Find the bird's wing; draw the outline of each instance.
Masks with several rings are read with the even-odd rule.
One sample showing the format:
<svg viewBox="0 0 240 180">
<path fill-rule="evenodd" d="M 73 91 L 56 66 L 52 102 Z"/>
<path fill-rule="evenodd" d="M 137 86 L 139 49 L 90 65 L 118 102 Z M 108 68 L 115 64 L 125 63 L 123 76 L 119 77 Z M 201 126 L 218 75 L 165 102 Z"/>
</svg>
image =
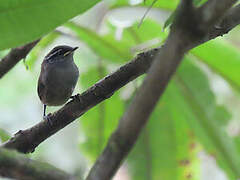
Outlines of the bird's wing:
<svg viewBox="0 0 240 180">
<path fill-rule="evenodd" d="M 41 101 L 42 101 L 45 90 L 45 86 L 41 80 L 41 79 L 40 77 L 38 81 L 38 85 L 37 92 L 38 90 L 38 95 Z"/>
</svg>

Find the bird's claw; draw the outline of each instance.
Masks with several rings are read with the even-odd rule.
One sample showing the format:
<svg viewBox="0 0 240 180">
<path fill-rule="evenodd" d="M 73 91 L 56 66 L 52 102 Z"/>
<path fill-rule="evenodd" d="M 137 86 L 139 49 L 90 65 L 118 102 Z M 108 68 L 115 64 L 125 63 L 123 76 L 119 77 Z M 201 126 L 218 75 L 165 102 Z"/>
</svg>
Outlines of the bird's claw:
<svg viewBox="0 0 240 180">
<path fill-rule="evenodd" d="M 79 93 L 75 95 L 70 97 L 72 100 L 76 100 L 80 102 L 81 102 L 81 97 Z"/>
<path fill-rule="evenodd" d="M 43 116 L 43 119 L 48 122 L 49 126 L 52 127 L 53 125 L 53 123 L 50 117 L 51 113 L 50 113 L 47 115 Z"/>
<path fill-rule="evenodd" d="M 223 27 L 219 25 L 214 25 L 215 30 L 223 30 Z"/>
</svg>

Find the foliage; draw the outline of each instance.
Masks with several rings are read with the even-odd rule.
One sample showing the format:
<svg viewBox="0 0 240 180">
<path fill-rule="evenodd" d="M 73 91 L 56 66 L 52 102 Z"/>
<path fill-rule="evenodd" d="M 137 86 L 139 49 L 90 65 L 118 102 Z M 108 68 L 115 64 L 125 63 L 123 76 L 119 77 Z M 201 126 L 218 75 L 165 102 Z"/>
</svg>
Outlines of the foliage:
<svg viewBox="0 0 240 180">
<path fill-rule="evenodd" d="M 71 3 L 67 0 L 52 0 L 44 1 L 26 0 L 22 0 L 6 1 L 2 0 L 0 7 L 0 27 L 1 25 L 0 34 L 1 41 L 0 44 L 0 49 L 4 49 L 17 46 L 24 43 L 29 42 L 44 35 L 63 23 L 77 15 L 85 11 L 97 3 L 100 0 L 90 0 L 92 1 L 84 0 L 71 0 Z"/>
</svg>

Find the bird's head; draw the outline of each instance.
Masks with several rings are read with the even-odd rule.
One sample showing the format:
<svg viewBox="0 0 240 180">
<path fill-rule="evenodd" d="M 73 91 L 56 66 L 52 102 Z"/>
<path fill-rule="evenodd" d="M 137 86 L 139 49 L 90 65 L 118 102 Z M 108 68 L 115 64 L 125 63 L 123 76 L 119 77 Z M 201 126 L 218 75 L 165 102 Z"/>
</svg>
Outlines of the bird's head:
<svg viewBox="0 0 240 180">
<path fill-rule="evenodd" d="M 55 62 L 63 61 L 67 60 L 71 60 L 73 56 L 73 52 L 77 49 L 79 48 L 77 47 L 72 47 L 64 45 L 60 45 L 62 46 L 57 46 L 52 49 L 45 57 L 44 60 L 50 62 L 50 63 Z"/>
</svg>

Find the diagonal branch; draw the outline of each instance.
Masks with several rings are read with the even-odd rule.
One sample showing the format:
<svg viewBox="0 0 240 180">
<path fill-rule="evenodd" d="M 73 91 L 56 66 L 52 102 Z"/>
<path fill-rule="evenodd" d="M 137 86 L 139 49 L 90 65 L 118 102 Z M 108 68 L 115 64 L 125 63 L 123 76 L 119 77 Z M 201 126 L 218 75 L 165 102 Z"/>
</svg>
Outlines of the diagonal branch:
<svg viewBox="0 0 240 180">
<path fill-rule="evenodd" d="M 51 165 L 27 158 L 26 156 L 19 153 L 11 150 L 7 150 L 3 148 L 0 148 L 0 176 L 5 177 L 12 178 L 20 180 L 72 180 L 76 179 L 76 178 L 59 169 L 56 168 Z"/>
<path fill-rule="evenodd" d="M 39 39 L 35 41 L 34 41 L 23 46 L 12 49 L 0 62 L 0 78 L 1 78 L 12 68 L 22 59 L 26 57 L 31 50 L 39 41 Z"/>
<path fill-rule="evenodd" d="M 135 59 L 119 68 L 117 71 L 109 75 L 97 83 L 79 96 L 80 102 L 76 99 L 70 102 L 50 116 L 53 124 L 52 124 L 51 128 L 46 121 L 43 121 L 30 128 L 23 131 L 20 131 L 12 138 L 1 146 L 17 150 L 25 153 L 31 152 L 42 142 L 52 135 L 57 132 L 82 115 L 91 108 L 108 98 L 116 91 L 127 84 L 129 82 L 135 79 L 146 72 L 150 66 L 158 50 L 161 52 L 163 48 L 158 48 L 139 54 Z M 239 17 L 239 13 L 240 5 L 236 7 L 231 9 L 228 14 L 222 21 L 222 22 L 226 21 L 226 25 L 221 29 L 217 29 L 212 27 L 210 32 L 204 37 L 194 44 L 192 44 L 191 48 L 196 46 L 220 35 L 222 35 L 226 33 L 232 28 L 239 24 L 239 19 L 234 17 Z"/>
<path fill-rule="evenodd" d="M 209 0 L 200 8 L 199 16 L 201 17 L 202 23 L 203 26 L 208 27 L 212 25 L 219 17 L 223 16 L 226 11 L 233 6 L 233 4 L 237 2 L 237 0 Z"/>
<path fill-rule="evenodd" d="M 210 23 L 209 24 L 202 21 L 198 17 L 199 13 L 192 5 L 192 0 L 182 0 L 178 9 L 178 14 L 173 24 L 169 35 L 163 47 L 156 56 L 148 72 L 148 74 L 129 107 L 119 122 L 117 129 L 113 133 L 110 138 L 107 145 L 102 153 L 98 158 L 87 177 L 87 180 L 100 180 L 111 179 L 119 167 L 121 163 L 128 154 L 134 145 L 145 124 L 146 124 L 156 104 L 160 98 L 180 63 L 185 53 L 190 50 L 193 45 L 196 44 L 199 39 L 205 37 L 208 33 L 209 25 L 213 25 L 219 20 L 214 17 L 215 14 L 209 17 Z M 222 14 L 218 14 L 223 16 L 225 11 L 230 7 L 226 5 L 221 10 Z M 221 1 L 224 6 L 224 2 L 228 2 L 226 1 Z M 204 12 L 210 14 L 209 12 Z"/>
</svg>

